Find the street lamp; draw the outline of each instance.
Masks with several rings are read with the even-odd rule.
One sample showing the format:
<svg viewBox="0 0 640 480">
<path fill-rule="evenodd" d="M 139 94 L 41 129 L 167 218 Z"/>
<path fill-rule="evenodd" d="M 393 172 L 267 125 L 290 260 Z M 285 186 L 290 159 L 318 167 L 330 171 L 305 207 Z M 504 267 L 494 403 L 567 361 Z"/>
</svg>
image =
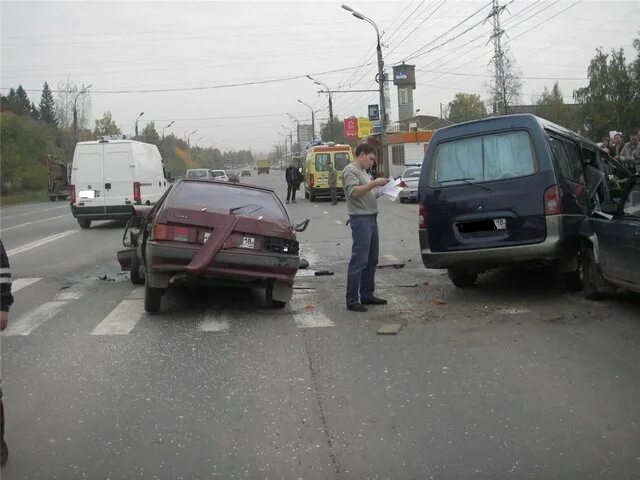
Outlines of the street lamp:
<svg viewBox="0 0 640 480">
<path fill-rule="evenodd" d="M 162 137 L 164 141 L 165 135 L 165 130 L 173 125 L 175 121 L 172 121 L 164 127 L 162 131 Z"/>
<path fill-rule="evenodd" d="M 298 155 L 300 152 L 300 147 L 301 149 L 300 142 L 300 128 L 299 119 L 289 113 L 286 114 L 296 123 L 297 140 L 298 150 Z"/>
<path fill-rule="evenodd" d="M 286 130 L 287 130 L 289 134 L 290 152 L 289 151 L 291 161 L 293 161 L 293 150 L 292 133 L 293 133 L 291 129 L 282 124 L 281 126 Z M 286 139 L 285 137 L 285 141 L 286 143 Z"/>
<path fill-rule="evenodd" d="M 325 84 L 315 79 L 309 75 L 307 75 L 307 78 L 313 81 L 317 85 L 323 87 L 328 95 L 329 111 L 329 140 L 333 141 L 333 110 L 332 97 L 332 93 L 329 87 Z"/>
<path fill-rule="evenodd" d="M 74 101 L 73 117 L 75 137 L 76 143 L 79 141 L 78 133 L 77 118 L 77 101 L 80 95 L 82 95 L 88 91 L 93 85 L 92 84 L 90 85 L 82 88 L 76 95 Z"/>
<path fill-rule="evenodd" d="M 135 124 L 135 134 L 136 140 L 138 137 L 138 121 L 144 114 L 144 112 L 141 112 L 136 119 Z"/>
<path fill-rule="evenodd" d="M 188 149 L 188 162 L 190 162 L 190 137 L 198 131 L 198 129 L 196 129 L 190 133 L 187 137 Z"/>
<path fill-rule="evenodd" d="M 312 142 L 315 138 L 315 116 L 313 108 L 308 104 L 304 102 L 300 99 L 298 99 L 298 102 L 309 108 L 311 111 L 312 132 Z"/>
<path fill-rule="evenodd" d="M 384 64 L 382 54 L 379 29 L 376 23 L 368 17 L 356 11 L 347 5 L 343 4 L 342 8 L 351 13 L 356 19 L 363 20 L 372 25 L 376 32 L 377 44 L 378 81 L 379 85 L 379 96 L 380 126 L 381 159 L 384 175 L 389 175 L 389 167 L 386 159 L 387 155 L 386 148 L 387 143 L 386 120 L 385 94 L 384 91 Z"/>
</svg>

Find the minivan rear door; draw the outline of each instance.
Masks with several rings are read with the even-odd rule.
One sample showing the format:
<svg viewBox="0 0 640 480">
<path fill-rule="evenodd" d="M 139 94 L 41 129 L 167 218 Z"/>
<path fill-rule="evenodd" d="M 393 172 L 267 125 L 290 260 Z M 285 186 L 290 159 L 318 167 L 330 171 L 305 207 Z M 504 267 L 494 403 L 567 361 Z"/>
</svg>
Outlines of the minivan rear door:
<svg viewBox="0 0 640 480">
<path fill-rule="evenodd" d="M 77 197 L 77 203 L 79 207 L 91 207 L 100 209 L 99 213 L 103 213 L 104 201 L 103 166 L 103 152 L 104 148 L 103 144 L 82 144 L 77 146 L 74 158 L 72 175 Z"/>
<path fill-rule="evenodd" d="M 104 146 L 104 197 L 106 206 L 133 204 L 133 187 L 134 167 L 130 143 L 111 143 Z"/>
<path fill-rule="evenodd" d="M 553 172 L 541 172 L 530 135 L 526 130 L 511 130 L 449 140 L 437 145 L 428 165 L 426 197 L 423 201 L 426 206 L 428 235 L 430 248 L 435 252 L 501 247 L 542 242 L 546 237 L 543 195 L 546 188 L 555 183 Z"/>
</svg>

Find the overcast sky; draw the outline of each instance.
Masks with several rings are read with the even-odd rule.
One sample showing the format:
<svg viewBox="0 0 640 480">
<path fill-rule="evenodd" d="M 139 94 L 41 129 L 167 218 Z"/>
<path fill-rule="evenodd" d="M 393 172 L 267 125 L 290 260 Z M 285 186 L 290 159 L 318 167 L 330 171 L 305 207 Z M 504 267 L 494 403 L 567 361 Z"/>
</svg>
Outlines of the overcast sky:
<svg viewBox="0 0 640 480">
<path fill-rule="evenodd" d="M 45 79 L 55 89 L 59 81 L 68 77 L 78 85 L 93 85 L 91 97 L 93 118 L 109 110 L 125 132 L 132 132 L 135 117 L 144 110 L 143 121 L 155 120 L 158 130 L 171 120 L 177 120 L 170 130 L 180 137 L 197 128 L 203 145 L 215 144 L 227 149 L 251 148 L 255 151 L 267 151 L 292 124 L 286 112 L 308 121 L 310 111 L 296 100 L 301 99 L 314 107 L 320 120 L 328 117 L 326 96 L 317 94 L 318 87 L 303 75 L 312 74 L 334 89 L 373 89 L 376 65 L 352 68 L 375 61 L 375 34 L 372 26 L 351 16 L 336 2 L 301 1 L 281 2 L 74 2 L 2 2 L 1 87 L 5 89 L 22 84 L 25 89 L 40 89 Z M 389 67 L 408 58 L 418 71 L 414 102 L 421 114 L 439 115 L 440 103 L 448 103 L 458 90 L 486 95 L 491 66 L 490 22 L 462 32 L 480 21 L 490 11 L 489 0 L 382 1 L 362 1 L 348 3 L 377 22 L 383 35 L 385 65 Z M 507 36 L 503 36 L 524 78 L 522 103 L 530 104 L 543 89 L 557 78 L 568 102 L 574 89 L 586 84 L 587 65 L 596 48 L 625 48 L 629 60 L 633 55 L 632 42 L 640 27 L 640 1 L 513 0 L 501 17 Z M 346 93 L 333 96 L 336 116 L 366 116 L 368 103 L 377 103 L 377 93 Z M 205 88 L 224 85 L 292 78 L 300 78 L 224 88 Z M 392 86 L 391 119 L 398 120 L 396 94 Z M 120 93 L 113 92 L 137 90 L 175 89 L 179 91 Z M 480 8 L 480 13 L 446 33 Z M 40 92 L 28 92 L 32 100 L 39 101 Z"/>
</svg>

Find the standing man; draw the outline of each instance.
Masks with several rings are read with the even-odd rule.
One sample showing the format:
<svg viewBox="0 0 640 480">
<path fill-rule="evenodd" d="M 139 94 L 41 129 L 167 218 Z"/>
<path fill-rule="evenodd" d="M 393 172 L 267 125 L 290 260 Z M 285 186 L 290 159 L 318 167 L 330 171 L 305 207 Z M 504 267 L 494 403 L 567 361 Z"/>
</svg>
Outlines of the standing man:
<svg viewBox="0 0 640 480">
<path fill-rule="evenodd" d="M 621 152 L 624 147 L 624 144 L 622 140 L 622 134 L 618 132 L 614 134 L 613 142 L 609 147 L 609 154 L 617 160 L 619 160 L 619 156 Z"/>
<path fill-rule="evenodd" d="M 346 303 L 348 310 L 359 312 L 366 312 L 367 308 L 363 305 L 381 305 L 388 304 L 386 300 L 374 296 L 375 284 L 375 272 L 377 267 L 379 252 L 379 241 L 377 221 L 378 212 L 375 188 L 386 184 L 389 179 L 383 178 L 372 180 L 367 171 L 376 160 L 375 152 L 372 146 L 368 144 L 359 144 L 355 150 L 356 161 L 345 167 L 342 173 L 343 186 L 348 210 L 350 217 L 349 221 L 352 232 L 352 253 L 348 268 Z"/>
<path fill-rule="evenodd" d="M 628 142 L 620 152 L 619 159 L 623 164 L 627 168 L 633 173 L 640 172 L 640 149 L 639 136 L 640 132 L 633 132 L 630 137 L 630 142 Z"/>
<path fill-rule="evenodd" d="M 299 186 L 298 177 L 299 179 L 299 173 L 297 168 L 292 164 L 285 170 L 285 177 L 287 185 L 287 192 L 286 203 L 289 204 L 291 199 L 291 203 L 296 203 L 296 191 Z"/>
<path fill-rule="evenodd" d="M 1 296 L 0 305 L 0 330 L 4 330 L 8 323 L 9 308 L 13 302 L 13 297 L 11 291 L 12 284 L 10 267 L 3 243 L 0 239 L 0 292 Z M 8 448 L 4 438 L 4 410 L 2 400 L 2 392 L 0 388 L 0 465 L 4 465 L 8 457 Z"/>
<path fill-rule="evenodd" d="M 328 185 L 329 184 L 332 205 L 337 205 L 337 184 L 338 176 L 333 163 L 331 161 L 329 164 Z"/>
</svg>

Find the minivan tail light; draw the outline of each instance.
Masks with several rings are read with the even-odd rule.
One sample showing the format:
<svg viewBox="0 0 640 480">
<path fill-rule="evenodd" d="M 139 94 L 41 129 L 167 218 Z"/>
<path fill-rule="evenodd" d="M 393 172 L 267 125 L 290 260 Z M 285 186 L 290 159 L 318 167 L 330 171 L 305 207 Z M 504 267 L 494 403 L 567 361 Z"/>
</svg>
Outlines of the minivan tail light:
<svg viewBox="0 0 640 480">
<path fill-rule="evenodd" d="M 314 174 L 310 174 L 309 176 L 309 180 L 310 188 L 314 188 L 315 184 L 315 181 Z"/>
<path fill-rule="evenodd" d="M 141 190 L 141 186 L 140 182 L 134 182 L 133 185 L 133 194 L 134 202 L 138 204 L 142 204 Z"/>
<path fill-rule="evenodd" d="M 427 227 L 427 211 L 426 207 L 422 204 L 420 204 L 419 209 L 419 229 L 426 229 Z"/>
<path fill-rule="evenodd" d="M 153 228 L 153 232 L 152 236 L 153 240 L 177 241 L 184 242 L 189 242 L 189 227 L 182 227 L 172 226 L 164 224 L 156 224 Z"/>
<path fill-rule="evenodd" d="M 70 185 L 69 187 L 69 191 L 71 204 L 75 204 L 76 202 L 76 194 L 75 185 Z"/>
<path fill-rule="evenodd" d="M 543 200 L 544 198 L 544 215 L 557 215 L 562 213 L 561 203 L 561 199 L 560 190 L 557 185 L 553 185 L 548 187 L 544 193 Z"/>
</svg>

